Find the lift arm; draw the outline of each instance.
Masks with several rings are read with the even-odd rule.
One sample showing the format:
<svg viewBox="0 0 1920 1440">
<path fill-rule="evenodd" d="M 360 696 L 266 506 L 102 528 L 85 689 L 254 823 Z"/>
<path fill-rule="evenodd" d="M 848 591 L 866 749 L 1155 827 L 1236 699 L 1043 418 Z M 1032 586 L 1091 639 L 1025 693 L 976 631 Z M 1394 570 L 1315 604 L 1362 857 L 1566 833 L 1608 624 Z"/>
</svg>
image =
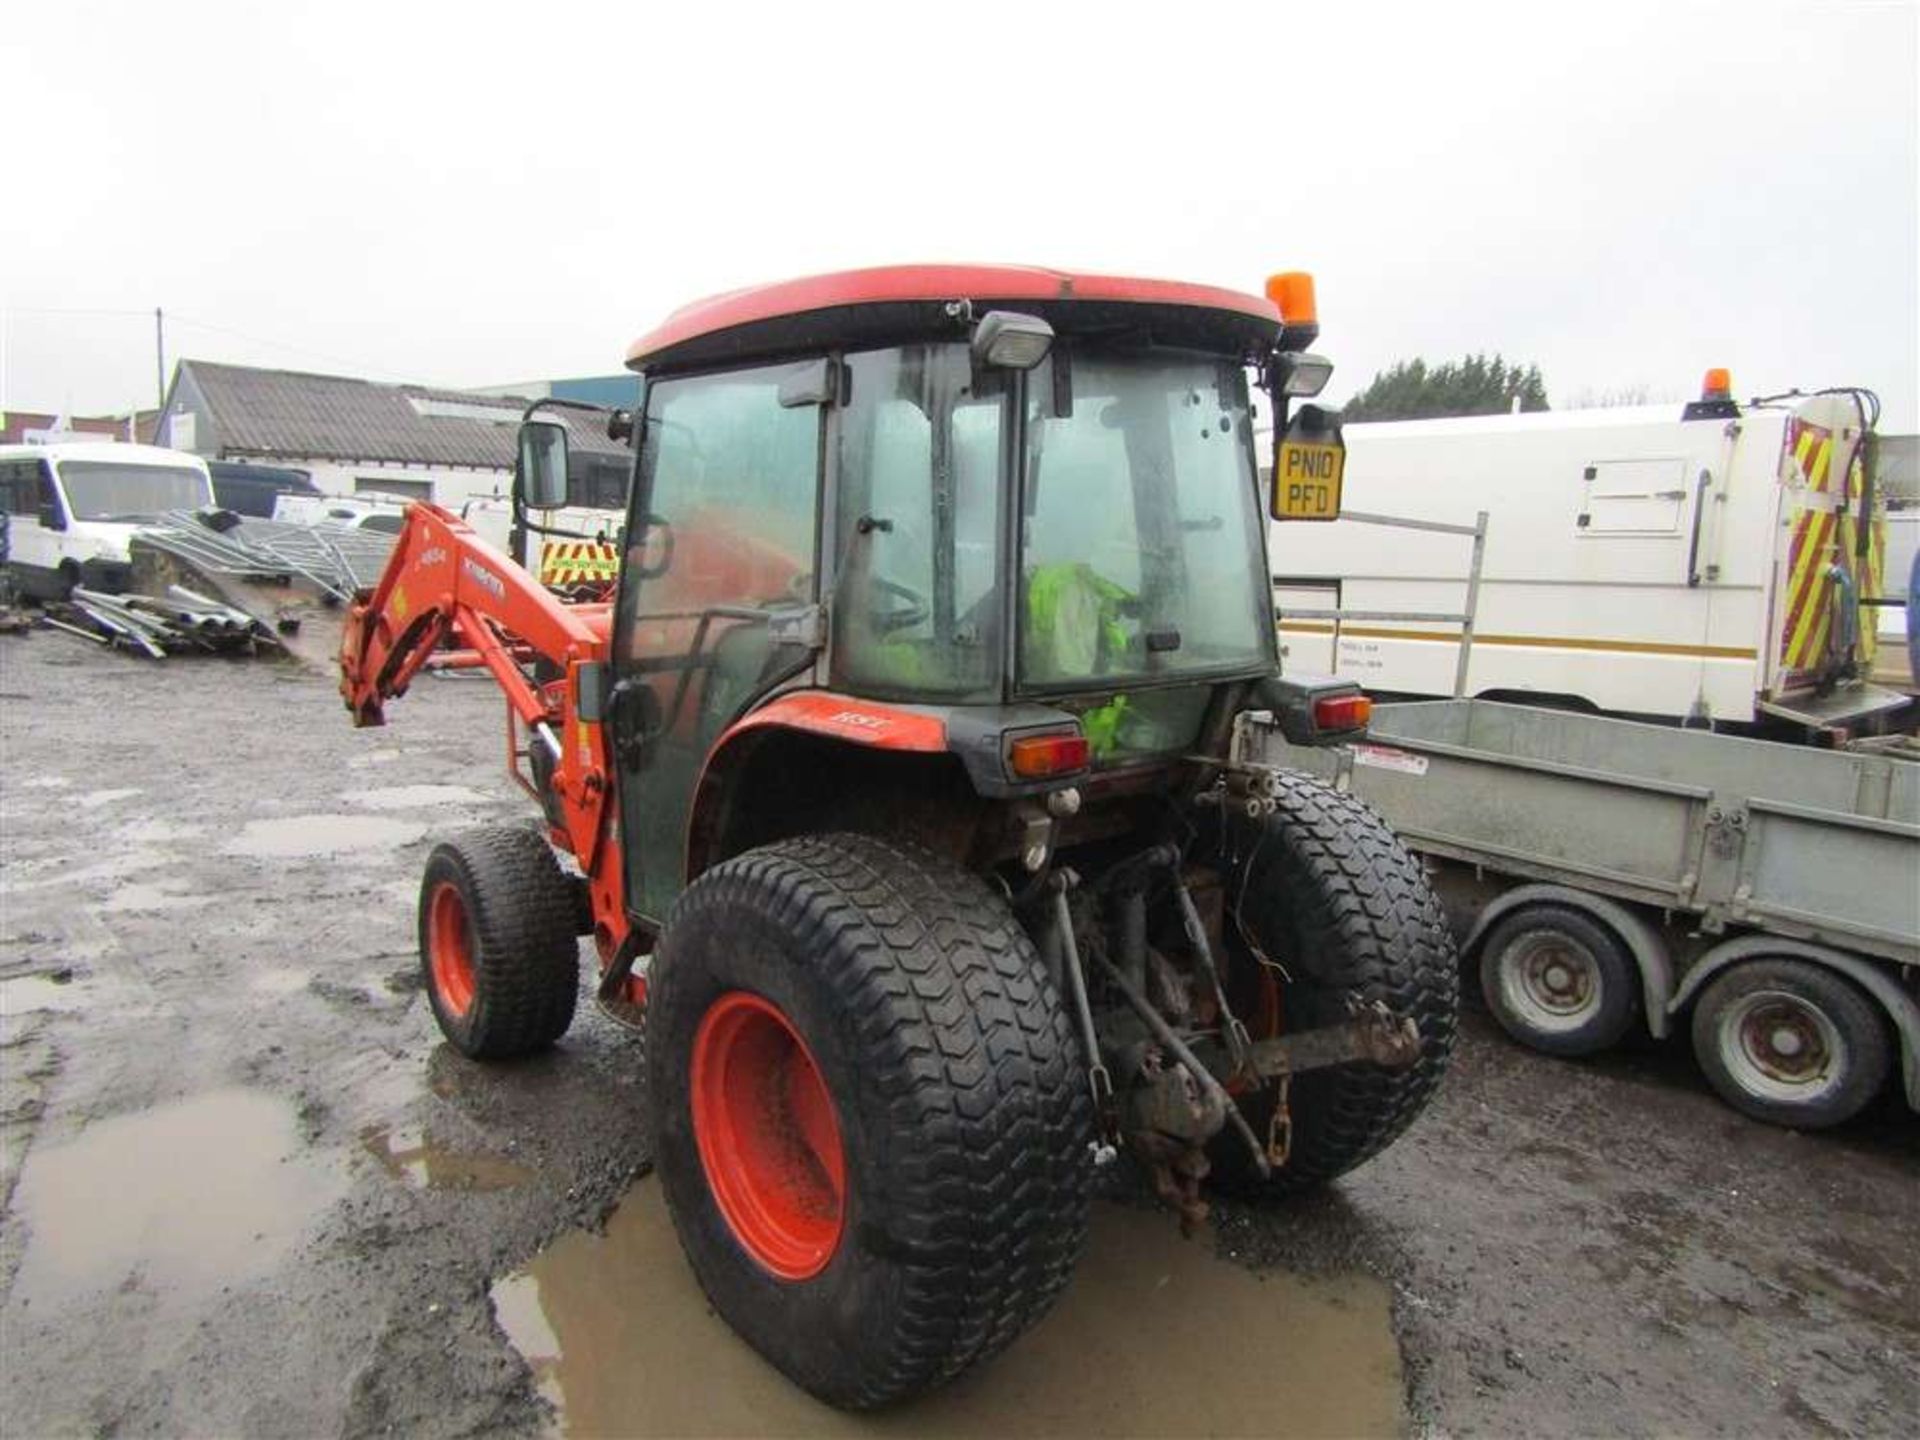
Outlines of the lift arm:
<svg viewBox="0 0 1920 1440">
<path fill-rule="evenodd" d="M 608 606 L 569 607 L 450 512 L 425 502 L 412 505 L 380 581 L 347 614 L 340 648 L 341 694 L 357 726 L 383 725 L 385 701 L 404 694 L 412 678 L 431 663 L 488 670 L 502 689 L 512 716 L 546 748 L 553 761 L 549 783 L 565 824 L 549 828 L 552 840 L 574 855 L 591 884 L 597 943 L 606 962 L 627 932 L 620 862 L 608 833 L 612 809 L 608 739 L 598 711 L 608 653 Z M 542 683 L 525 668 L 534 660 L 547 661 L 559 678 Z"/>
</svg>

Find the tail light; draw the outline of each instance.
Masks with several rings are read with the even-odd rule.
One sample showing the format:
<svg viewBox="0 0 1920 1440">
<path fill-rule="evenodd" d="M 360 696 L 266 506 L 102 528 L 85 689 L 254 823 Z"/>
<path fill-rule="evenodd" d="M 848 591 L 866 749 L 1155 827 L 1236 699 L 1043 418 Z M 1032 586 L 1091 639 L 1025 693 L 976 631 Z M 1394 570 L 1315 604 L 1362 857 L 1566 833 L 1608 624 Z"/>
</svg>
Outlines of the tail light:
<svg viewBox="0 0 1920 1440">
<path fill-rule="evenodd" d="M 1314 702 L 1313 711 L 1314 728 L 1321 733 L 1357 730 L 1365 727 L 1370 720 L 1373 702 L 1370 697 L 1359 694 L 1339 694 L 1319 698 Z"/>
<path fill-rule="evenodd" d="M 1008 770 L 1019 780 L 1038 780 L 1086 769 L 1090 758 L 1090 745 L 1084 734 L 1073 732 L 1021 736 L 1010 741 L 1007 752 Z"/>
</svg>

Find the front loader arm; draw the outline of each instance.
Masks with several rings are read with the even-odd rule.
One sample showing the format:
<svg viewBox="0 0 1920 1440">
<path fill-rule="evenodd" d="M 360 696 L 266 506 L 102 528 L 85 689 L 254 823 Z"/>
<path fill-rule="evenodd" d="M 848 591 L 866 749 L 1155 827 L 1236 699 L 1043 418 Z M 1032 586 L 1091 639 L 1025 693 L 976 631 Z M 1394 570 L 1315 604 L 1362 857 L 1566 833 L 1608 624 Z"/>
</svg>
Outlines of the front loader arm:
<svg viewBox="0 0 1920 1440">
<path fill-rule="evenodd" d="M 513 716 L 546 747 L 554 761 L 548 782 L 565 824 L 549 828 L 552 839 L 572 853 L 590 880 L 597 941 L 605 961 L 627 933 L 620 862 L 608 837 L 611 797 L 607 741 L 601 722 L 582 717 L 577 706 L 583 669 L 607 659 L 607 606 L 569 607 L 454 515 L 430 503 L 413 504 L 379 581 L 347 614 L 340 647 L 341 694 L 358 727 L 384 724 L 384 702 L 404 694 L 412 678 L 430 663 L 488 670 L 501 687 Z M 526 668 L 539 659 L 560 673 L 556 680 L 540 681 Z M 450 640 L 457 648 L 451 655 L 439 647 Z"/>
<path fill-rule="evenodd" d="M 508 637 L 561 668 L 602 658 L 606 642 L 605 625 L 591 626 L 454 515 L 429 503 L 412 505 L 383 574 L 366 598 L 352 606 L 343 631 L 341 649 L 341 692 L 358 725 L 384 724 L 384 700 L 404 694 L 408 684 L 450 632 L 472 649 L 500 683 L 516 713 L 530 727 L 554 720 L 545 699 L 508 655 Z"/>
</svg>

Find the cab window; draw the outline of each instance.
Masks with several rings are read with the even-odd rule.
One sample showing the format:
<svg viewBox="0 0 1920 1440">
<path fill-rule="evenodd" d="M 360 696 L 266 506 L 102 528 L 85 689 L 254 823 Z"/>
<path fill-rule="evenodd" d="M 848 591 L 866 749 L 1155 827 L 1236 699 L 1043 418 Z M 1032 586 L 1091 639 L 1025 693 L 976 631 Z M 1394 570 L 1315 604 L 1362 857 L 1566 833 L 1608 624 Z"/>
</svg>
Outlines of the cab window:
<svg viewBox="0 0 1920 1440">
<path fill-rule="evenodd" d="M 1005 373 L 975 372 L 964 344 L 907 346 L 848 357 L 850 394 L 842 415 L 837 459 L 838 501 L 833 553 L 839 561 L 832 610 L 834 684 L 880 698 L 977 700 L 998 698 L 1002 625 L 997 566 L 1008 386 Z"/>
</svg>

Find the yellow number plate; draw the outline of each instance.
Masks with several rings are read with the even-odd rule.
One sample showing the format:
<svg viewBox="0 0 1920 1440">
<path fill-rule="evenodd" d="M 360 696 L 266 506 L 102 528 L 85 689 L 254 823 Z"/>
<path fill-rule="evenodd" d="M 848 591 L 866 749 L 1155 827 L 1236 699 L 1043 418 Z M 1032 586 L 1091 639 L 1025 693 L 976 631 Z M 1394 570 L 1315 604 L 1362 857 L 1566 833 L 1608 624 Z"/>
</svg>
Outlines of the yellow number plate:
<svg viewBox="0 0 1920 1440">
<path fill-rule="evenodd" d="M 1270 512 L 1275 520 L 1332 521 L 1339 517 L 1345 454 L 1343 444 L 1284 439 L 1280 444 L 1273 478 Z"/>
</svg>

